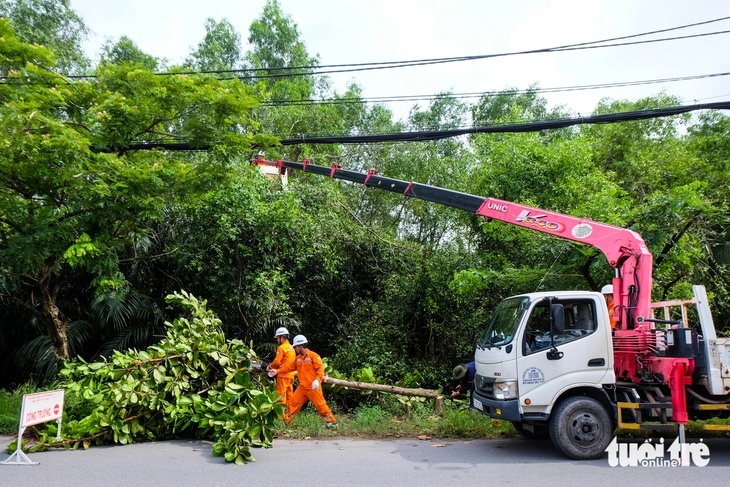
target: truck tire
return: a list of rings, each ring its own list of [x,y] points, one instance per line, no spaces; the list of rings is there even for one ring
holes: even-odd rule
[[[549,432],[551,440],[556,447],[571,458],[581,460],[596,459],[602,455],[612,439],[613,428],[608,411],[600,402],[592,398],[583,396],[576,396],[567,399],[559,404],[552,413],[549,423]]]
[[[526,429],[525,424],[521,422],[513,421],[512,424],[518,433],[526,438],[536,440],[544,440],[549,438],[549,434],[547,425],[532,425],[532,431]]]

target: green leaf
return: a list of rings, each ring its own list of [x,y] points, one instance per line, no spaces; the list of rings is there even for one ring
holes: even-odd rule
[[[248,432],[249,437],[253,439],[258,440],[262,430],[262,426],[260,424],[256,424],[249,429]]]
[[[156,383],[159,384],[165,382],[165,377],[164,373],[159,370],[159,368],[154,368],[152,372],[153,373],[153,377]]]

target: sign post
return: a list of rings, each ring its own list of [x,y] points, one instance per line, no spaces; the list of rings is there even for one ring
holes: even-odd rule
[[[14,453],[6,460],[0,463],[8,465],[37,465],[39,462],[32,462],[22,450],[22,436],[25,429],[29,426],[42,423],[56,419],[58,423],[57,435],[56,439],[60,442],[64,399],[64,389],[56,390],[23,395],[23,397],[17,442],[17,447]]]

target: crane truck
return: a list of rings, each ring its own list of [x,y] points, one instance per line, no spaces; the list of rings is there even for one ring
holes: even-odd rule
[[[269,174],[285,175],[291,169],[352,182],[467,211],[484,217],[596,247],[604,254],[613,271],[612,285],[615,305],[612,317],[602,293],[589,291],[555,291],[530,293],[506,298],[498,304],[477,343],[474,357],[476,373],[471,392],[471,407],[492,418],[510,421],[518,431],[529,437],[549,437],[558,449],[573,459],[592,459],[600,457],[611,443],[615,429],[676,429],[683,444],[687,421],[730,415],[730,339],[717,336],[704,286],[693,286],[694,296],[689,299],[651,303],[653,257],[641,236],[632,230],[494,198],[477,196],[419,183],[383,177],[374,168],[364,172],[344,170],[340,165],[320,166],[308,162],[266,161],[261,155],[253,162]]]

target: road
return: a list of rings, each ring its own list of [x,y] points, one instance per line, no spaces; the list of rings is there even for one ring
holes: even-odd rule
[[[30,454],[30,459],[39,465],[0,465],[0,486],[33,486],[46,485],[56,487],[87,485],[156,487],[171,485],[215,486],[228,485],[264,486],[291,482],[311,484],[319,487],[338,486],[452,486],[455,481],[465,485],[567,487],[587,486],[592,487],[630,485],[724,485],[730,477],[730,440],[705,440],[711,453],[708,467],[609,467],[607,458],[591,461],[572,461],[559,454],[548,441],[532,441],[520,438],[488,440],[393,439],[379,440],[341,438],[315,439],[306,440],[275,439],[273,449],[253,449],[256,461],[240,467],[212,456],[212,443],[207,441],[175,440],[119,446],[94,447],[76,451],[57,450]],[[12,442],[10,437],[0,437],[1,448]],[[8,457],[3,451],[1,461]]]

